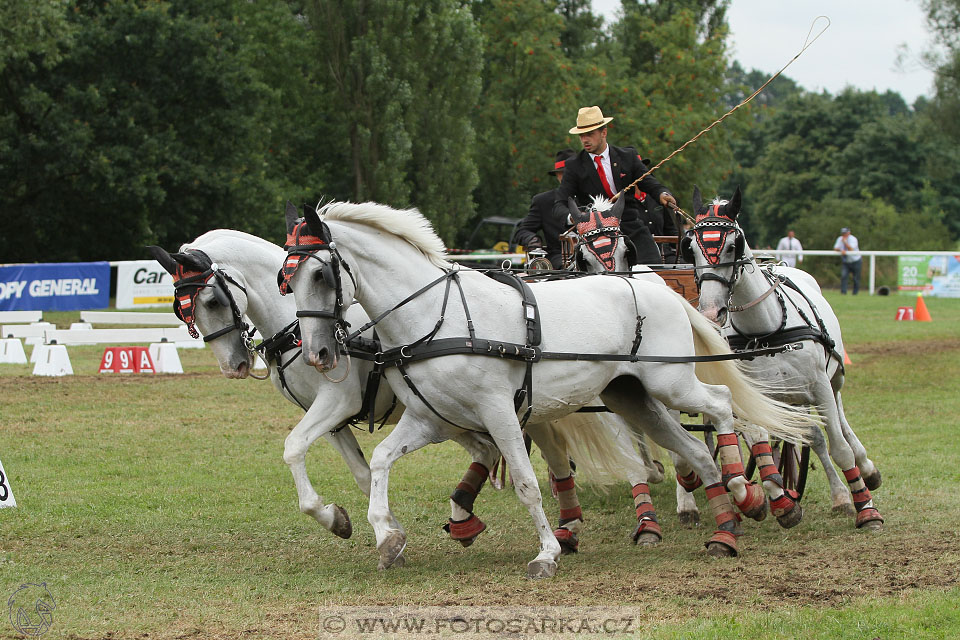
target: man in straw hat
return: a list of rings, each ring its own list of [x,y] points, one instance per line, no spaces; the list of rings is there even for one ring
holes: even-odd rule
[[[573,198],[579,207],[590,203],[593,196],[611,197],[645,173],[647,169],[636,150],[631,147],[617,147],[607,144],[607,124],[614,118],[605,117],[598,106],[580,108],[575,126],[568,132],[579,136],[583,150],[566,161],[561,184],[557,191],[554,209],[555,216],[568,214],[568,199]],[[647,225],[641,223],[640,210],[642,205],[630,192],[620,196],[626,198],[624,211],[621,221],[621,228],[636,246],[636,264],[656,264],[661,262],[661,256]],[[657,179],[650,175],[638,183],[639,190],[662,205],[676,207],[676,200]]]
[[[557,188],[533,196],[527,216],[518,224],[514,238],[516,243],[528,249],[535,248],[544,248],[544,240],[547,257],[555,269],[562,269],[562,252],[560,236],[569,226],[566,221],[567,211],[560,215],[554,214],[554,205]],[[557,152],[554,167],[546,173],[556,177],[559,183],[562,179],[565,162],[576,154],[575,150],[567,148]],[[537,234],[542,231],[543,239]]]

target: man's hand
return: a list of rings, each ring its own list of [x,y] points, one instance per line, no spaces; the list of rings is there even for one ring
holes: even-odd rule
[[[678,207],[677,203],[675,199],[670,193],[665,192],[660,195],[660,205],[667,206],[671,209],[677,209]]]
[[[528,241],[525,248],[528,249],[536,249],[543,248],[543,244],[541,239],[539,236],[533,235]]]

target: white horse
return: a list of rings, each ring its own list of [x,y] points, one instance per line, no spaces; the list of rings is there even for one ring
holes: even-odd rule
[[[819,457],[830,484],[834,511],[856,516],[856,527],[880,529],[883,521],[871,498],[870,490],[880,487],[880,473],[850,426],[844,414],[840,391],[844,383],[842,337],[838,319],[813,278],[803,270],[782,266],[758,265],[736,220],[741,207],[741,193],[739,187],[730,201],[716,199],[709,205],[703,205],[699,188],[694,190],[693,201],[696,224],[681,246],[688,260],[695,264],[700,286],[700,309],[707,318],[723,325],[725,335],[737,348],[798,343],[802,346],[771,358],[761,357],[745,364],[747,372],[756,379],[783,381],[778,399],[794,405],[816,408],[823,421],[829,437],[829,455],[820,429],[812,430],[812,447]],[[753,443],[753,451],[766,486],[779,477],[769,458],[769,444]],[[831,463],[831,458],[841,469],[849,485],[849,492]]]
[[[517,493],[533,517],[542,551],[528,565],[529,577],[554,576],[560,549],[543,513],[539,489],[523,445],[518,409],[533,423],[564,417],[600,396],[606,405],[633,424],[644,424],[659,445],[682,453],[709,485],[708,496],[719,528],[707,545],[712,554],[735,555],[735,512],[707,448],[675,422],[666,407],[704,414],[723,430],[734,428],[733,407],[749,431],[755,423],[786,439],[802,438],[812,420],[761,394],[733,367],[715,367],[728,386],[702,383],[694,374],[695,340],[709,353],[730,353],[709,323],[669,288],[634,280],[594,276],[533,284],[518,291],[479,272],[455,269],[446,259],[443,244],[424,217],[415,210],[400,211],[378,204],[329,203],[318,212],[306,211],[306,221],[292,228],[283,283],[292,285],[301,321],[304,357],[323,372],[337,368],[347,333],[341,316],[355,298],[375,320],[384,349],[374,357],[385,364],[387,379],[407,409],[394,430],[376,447],[371,460],[371,496],[368,518],[375,531],[381,567],[389,567],[406,546],[406,534],[395,526],[388,502],[388,477],[391,464],[402,455],[467,430],[489,433],[510,465]],[[637,362],[636,358],[659,358],[665,356],[684,361]]]
[[[187,276],[183,291],[188,314],[209,341],[225,377],[241,379],[250,376],[252,352],[251,331],[243,322],[247,316],[267,339],[261,346],[275,386],[289,401],[301,407],[306,413],[286,439],[284,457],[296,484],[300,509],[339,537],[349,538],[353,528],[347,512],[337,504],[325,504],[310,482],[305,469],[305,453],[318,437],[325,437],[343,457],[359,488],[369,497],[370,471],[349,424],[358,421],[361,409],[382,423],[395,406],[395,395],[387,384],[380,385],[372,406],[365,405],[370,362],[356,361],[346,374],[336,373],[332,381],[300,358],[294,327],[297,319],[294,299],[281,296],[276,285],[276,271],[287,254],[282,248],[260,238],[238,231],[220,229],[207,232],[172,255],[159,247],[150,247],[150,252],[179,283]],[[581,470],[603,482],[603,473],[626,473],[634,486],[646,482],[648,473],[637,456],[615,450],[619,427],[610,417],[590,414],[577,421],[570,419],[528,426],[552,472],[565,489],[557,497],[568,511],[579,506],[568,461],[571,455],[586,462],[600,457],[597,465],[581,464]],[[455,438],[475,459],[451,497],[451,519],[447,526],[453,539],[468,547],[486,527],[472,512],[473,502],[499,453],[489,436],[464,431]],[[556,534],[566,552],[576,552],[583,519],[578,512],[575,518],[562,518]],[[370,319],[359,305],[348,310],[348,321],[360,326]],[[590,423],[576,432],[571,428],[584,422]]]
[[[576,223],[580,241],[576,249],[576,263],[581,270],[590,273],[624,273],[628,268],[628,252],[631,248],[630,241],[620,230],[620,221],[624,207],[622,197],[615,204],[602,197],[598,197],[582,211],[570,202],[570,217]],[[765,491],[779,523],[786,528],[793,527],[802,520],[802,511],[797,496],[789,495],[781,482],[769,481],[760,486],[746,478],[736,433],[718,431],[717,438],[725,485],[746,486],[746,499],[736,501],[743,514],[760,521],[766,516],[766,501],[762,495]],[[670,452],[677,474],[676,494],[678,518],[682,524],[699,524],[699,512],[692,492],[702,484],[690,464],[680,456]],[[661,276],[647,268],[630,276],[666,285]],[[763,429],[758,429],[757,442],[767,443],[769,437]],[[710,376],[710,371],[700,364],[698,376]],[[674,416],[679,420],[679,412]]]

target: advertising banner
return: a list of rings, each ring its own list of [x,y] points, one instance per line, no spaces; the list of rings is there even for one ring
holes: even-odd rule
[[[174,298],[174,291],[172,277],[156,260],[122,261],[117,265],[117,282],[116,309],[128,309],[164,305],[172,305]]]
[[[110,269],[108,261],[85,263],[46,263],[0,266],[0,310],[30,310],[53,311],[101,309],[109,307],[110,279]]]
[[[914,295],[919,292],[926,296],[941,297],[960,297],[960,255],[949,256],[945,255],[935,256],[899,256],[898,271],[898,290],[901,294]]]

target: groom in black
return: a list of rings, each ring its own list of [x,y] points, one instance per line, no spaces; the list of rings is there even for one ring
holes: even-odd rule
[[[554,205],[554,217],[565,216],[569,213],[568,199],[572,197],[580,207],[590,204],[593,196],[603,195],[610,198],[645,173],[647,169],[634,147],[615,147],[607,144],[607,124],[614,118],[604,116],[598,106],[580,108],[577,118],[577,126],[568,131],[580,137],[583,150],[566,161],[561,184],[557,190]],[[626,199],[620,228],[632,241],[637,248],[636,264],[658,264],[662,261],[659,250],[647,225],[641,222],[640,210],[643,205],[634,197],[632,190],[619,196]],[[663,206],[676,207],[676,200],[657,179],[650,174],[637,184],[638,188]]]

